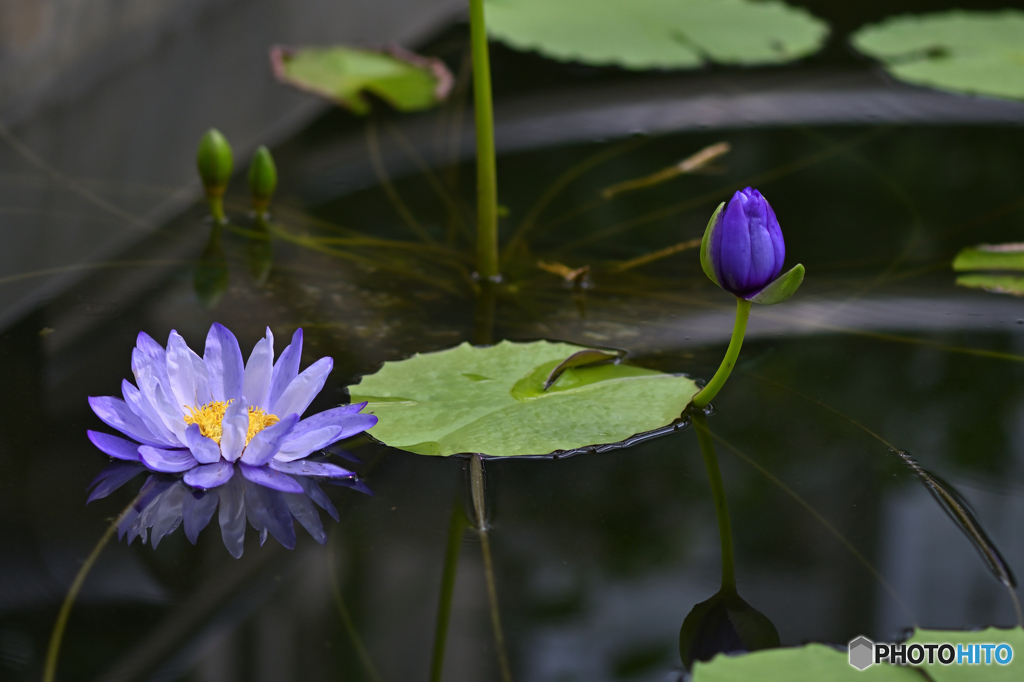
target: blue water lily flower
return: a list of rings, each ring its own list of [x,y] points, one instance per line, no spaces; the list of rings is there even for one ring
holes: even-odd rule
[[[735,193],[728,203],[719,206],[709,222],[701,247],[701,263],[708,277],[720,287],[740,298],[762,304],[778,303],[792,295],[803,280],[803,267],[799,265],[780,278],[786,251],[782,232],[774,210],[758,190],[748,187]]]
[[[225,543],[235,556],[240,555],[246,516],[264,535],[268,529],[286,546],[294,544],[294,534],[273,532],[294,516],[306,525],[308,498],[320,503],[308,476],[354,483],[354,473],[333,463],[306,458],[336,442],[371,428],[378,418],[360,412],[366,403],[337,407],[300,420],[334,365],[330,358],[322,358],[299,374],[303,330],[297,330],[289,344],[274,362],[273,336],[269,328],[244,364],[237,340],[227,328],[216,323],[210,328],[203,358],[192,351],[177,332],[171,331],[166,350],[145,333],[140,333],[131,360],[137,385],[122,381],[123,400],[115,397],[89,397],[90,406],[100,419],[132,440],[89,430],[89,439],[108,456],[138,465],[102,474],[90,499],[104,496],[146,469],[153,473],[135,507],[142,513],[157,498],[174,497],[158,507],[184,524],[190,540],[208,523],[220,500],[220,520]],[[217,495],[204,494],[216,488]]]

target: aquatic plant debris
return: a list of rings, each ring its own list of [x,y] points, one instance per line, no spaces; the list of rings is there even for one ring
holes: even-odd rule
[[[203,358],[194,353],[175,330],[170,333],[166,349],[142,332],[132,353],[132,369],[138,386],[122,381],[123,400],[115,397],[92,397],[88,400],[97,417],[132,440],[90,430],[87,437],[105,454],[154,474],[144,485],[135,516],[126,520],[122,534],[132,528],[145,539],[147,510],[165,521],[153,526],[153,544],[183,521],[191,541],[212,517],[218,498],[205,493],[215,489],[219,495],[222,533],[228,549],[240,556],[246,516],[263,532],[269,529],[286,547],[295,545],[289,510],[309,511],[299,498],[319,498],[307,477],[354,480],[354,473],[335,464],[307,459],[313,454],[338,441],[366,430],[378,421],[375,416],[361,412],[363,405],[345,405],[299,420],[323,386],[334,362],[324,357],[299,374],[303,336],[300,328],[274,363],[273,335],[269,327],[244,364],[237,340],[224,326],[215,323],[209,330]],[[135,475],[123,468],[102,473],[95,481],[89,501],[108,495]]]
[[[604,0],[600,3],[589,0],[486,0],[487,29],[490,35],[516,49],[537,51],[548,58],[597,65],[613,65],[630,69],[695,68],[709,63],[754,65],[785,63],[814,53],[823,45],[828,33],[828,25],[805,10],[774,0]]]
[[[663,428],[677,421],[699,389],[690,378],[624,364],[595,364],[566,368],[545,392],[544,386],[554,369],[576,353],[592,350],[572,344],[541,341],[522,343],[504,341],[491,347],[474,347],[466,343],[443,351],[415,355],[405,360],[385,363],[381,370],[349,388],[353,401],[367,401],[366,411],[380,418],[369,434],[390,446],[425,455],[446,456],[471,452],[498,457],[548,454],[623,441],[633,436]],[[613,359],[608,353],[601,353],[600,361]]]
[[[929,14],[896,16],[862,28],[852,35],[850,40],[854,48],[879,61],[890,75],[905,82],[953,92],[1011,99],[1024,99],[1024,11],[1007,9],[999,11],[973,11],[957,10]]]
[[[959,664],[943,665],[937,661],[929,665],[926,660],[920,665],[891,665],[887,663],[874,664],[861,671],[851,666],[846,648],[813,643],[798,647],[776,648],[739,655],[718,655],[708,662],[695,662],[692,682],[733,682],[737,680],[757,680],[761,682],[852,682],[859,680],[872,680],[876,682],[917,682],[928,679],[938,682],[992,682],[1019,679],[1022,663],[1017,660],[1018,652],[1024,649],[1024,630],[1018,627],[1011,629],[990,628],[977,631],[916,630],[906,643],[948,643],[957,644],[992,643],[1007,643],[1013,648],[1014,658],[1008,665]]]
[[[344,46],[293,48],[274,46],[269,53],[274,75],[280,82],[327,99],[359,115],[367,115],[372,107],[367,93],[385,101],[399,111],[408,112],[428,109],[446,99],[452,88],[454,80],[446,66],[438,59],[423,57],[396,47],[390,47],[379,50],[358,49]]]

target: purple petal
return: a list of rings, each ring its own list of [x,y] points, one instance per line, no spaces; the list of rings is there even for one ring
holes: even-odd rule
[[[280,472],[294,475],[328,477],[352,477],[355,473],[333,464],[325,462],[316,462],[303,460],[295,461],[280,461],[276,459],[272,459],[269,464],[270,467]]]
[[[242,395],[250,405],[256,406],[267,411],[266,400],[269,390],[273,369],[273,333],[267,328],[266,337],[258,342],[254,348],[245,367],[243,381]]]
[[[209,523],[218,505],[218,494],[199,491],[192,491],[185,497],[182,509],[184,531],[186,536],[192,544],[196,543],[199,534]]]
[[[245,493],[246,511],[253,526],[263,531],[268,530],[285,547],[289,549],[294,548],[296,540],[291,514],[281,493],[256,482],[244,481]],[[240,465],[245,473],[245,465]],[[301,492],[301,487],[297,486]]]
[[[108,455],[117,459],[137,462],[141,460],[138,452],[139,444],[128,441],[121,438],[100,432],[88,430],[87,436],[95,446]]]
[[[275,456],[279,461],[288,462],[304,458],[311,453],[321,449],[339,440],[341,428],[333,426],[309,432],[298,438],[290,438],[287,443],[282,442],[278,452]]]
[[[201,430],[198,424],[190,424],[187,428],[185,434],[188,447],[195,459],[202,464],[212,464],[220,461],[221,457],[220,447],[215,441],[201,434]]]
[[[151,526],[150,540],[153,550],[157,548],[162,538],[174,531],[182,521],[182,509],[185,498],[189,494],[186,486],[177,481],[160,499],[157,504],[153,506],[146,524]]]
[[[314,479],[306,477],[299,477],[297,480],[302,487],[307,496],[315,502],[319,506],[328,512],[331,517],[336,521],[340,521],[340,516],[336,508]]]
[[[245,524],[246,519],[243,486],[241,477],[232,477],[231,481],[216,489],[220,501],[219,520],[223,543],[231,555],[236,559],[242,557],[244,546]]]
[[[338,439],[344,439],[368,429],[376,424],[377,416],[370,414],[359,414],[367,402],[356,404],[348,405],[334,408],[318,413],[300,421],[288,438],[282,444],[282,450],[290,450],[289,443],[309,432],[331,426],[341,427],[342,432]]]
[[[253,466],[262,466],[277,454],[280,441],[290,433],[298,421],[298,415],[291,414],[284,417],[278,422],[264,429],[255,435],[246,447],[241,456],[241,461]]]
[[[267,400],[267,404],[273,407],[288,386],[297,376],[301,358],[303,339],[302,328],[298,328],[293,335],[291,344],[284,349],[274,366]]]
[[[121,540],[134,526],[141,514],[147,506],[173,484],[173,482],[150,475],[143,484],[137,497],[128,513],[125,514],[118,526],[118,539]],[[136,537],[136,532],[129,537],[128,544]]]
[[[173,434],[169,431],[157,412],[149,402],[143,396],[140,390],[126,380],[122,380],[122,394],[127,405],[134,414],[139,417],[148,430],[157,438],[167,445],[174,445]]]
[[[331,358],[325,357],[317,361],[294,379],[273,406],[270,412],[279,415],[292,413],[301,415],[320,391],[333,367],[333,362]]]
[[[103,498],[115,491],[141,473],[148,470],[140,464],[125,462],[115,462],[102,470],[89,485],[91,492],[87,500],[87,504],[97,499]]]
[[[220,445],[221,456],[227,461],[234,462],[240,457],[245,444],[249,426],[248,405],[244,399],[239,398],[228,405],[222,420],[222,435]]]
[[[244,477],[250,481],[265,487],[284,492],[301,493],[303,489],[296,480],[287,475],[273,470],[265,466],[258,467],[239,462],[238,464]]]
[[[242,385],[244,373],[243,358],[236,338],[225,326],[215,322],[211,327],[208,334],[203,358],[209,373],[209,384],[213,400],[218,401],[236,400],[242,396]]]
[[[209,378],[205,363],[189,348],[184,340],[176,331],[172,330],[169,336],[166,354],[167,371],[173,400],[180,406],[199,407],[211,401],[212,395],[209,390]]]
[[[199,465],[199,463],[188,450],[166,450],[143,445],[138,449],[142,462],[152,470],[167,473],[176,473],[186,471]]]
[[[164,445],[145,425],[139,417],[135,415],[123,400],[107,396],[101,397],[89,397],[88,401],[95,414],[105,423],[140,443],[155,445]]]
[[[211,489],[226,484],[232,477],[236,468],[231,462],[220,461],[216,463],[200,465],[186,472],[183,478],[184,482],[193,488],[204,489]]]
[[[314,505],[305,494],[298,494],[284,493],[283,497],[290,512],[318,543],[325,544],[327,539],[322,523]]]
[[[184,437],[185,425],[183,419],[184,415],[182,408],[174,405],[171,400],[167,389],[159,383],[155,372],[150,368],[144,368],[136,374],[143,400],[154,419],[158,419],[177,441],[176,445],[184,446]]]
[[[140,332],[137,338],[138,363],[140,367],[152,368],[158,380],[165,388],[169,388],[169,381],[166,369],[166,352],[163,347],[145,332]],[[133,371],[137,371],[136,364],[136,354],[133,350],[132,359]]]

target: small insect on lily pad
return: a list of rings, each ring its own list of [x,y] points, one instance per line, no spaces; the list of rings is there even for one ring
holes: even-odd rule
[[[369,402],[365,410],[380,419],[368,433],[387,445],[420,454],[443,456],[474,453],[497,457],[532,455],[539,456],[625,441],[635,436],[668,427],[677,421],[699,389],[691,379],[617,362],[618,356],[571,344],[542,341],[523,343],[504,341],[491,347],[474,347],[466,343],[440,352],[418,354],[405,360],[385,363],[381,370],[349,388],[353,402]]]
[[[858,30],[851,38],[852,45],[861,52],[880,61],[893,77],[911,83],[954,92],[1024,100],[1024,12],[1012,10],[986,12],[954,10],[949,12],[894,17]]]
[[[358,49],[340,46],[293,49],[275,45],[270,52],[270,58],[275,77],[281,82],[325,98],[360,115],[366,115],[372,107],[366,94],[371,94],[387,102],[397,110],[407,112],[428,109],[444,100],[451,91],[453,80],[451,73],[440,60],[420,56],[395,47],[378,50]]]

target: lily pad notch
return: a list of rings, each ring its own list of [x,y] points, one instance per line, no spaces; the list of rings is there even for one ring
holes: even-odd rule
[[[474,454],[490,457],[569,455],[587,449],[605,450],[628,445],[676,428],[699,388],[692,379],[618,362],[617,355],[572,344],[541,341],[526,343],[503,341],[493,346],[475,347],[466,343],[438,352],[418,354],[402,361],[386,362],[378,372],[364,377],[349,389],[353,401],[367,402],[366,412],[377,415],[379,422],[368,434],[387,445],[424,455],[443,456]]]

